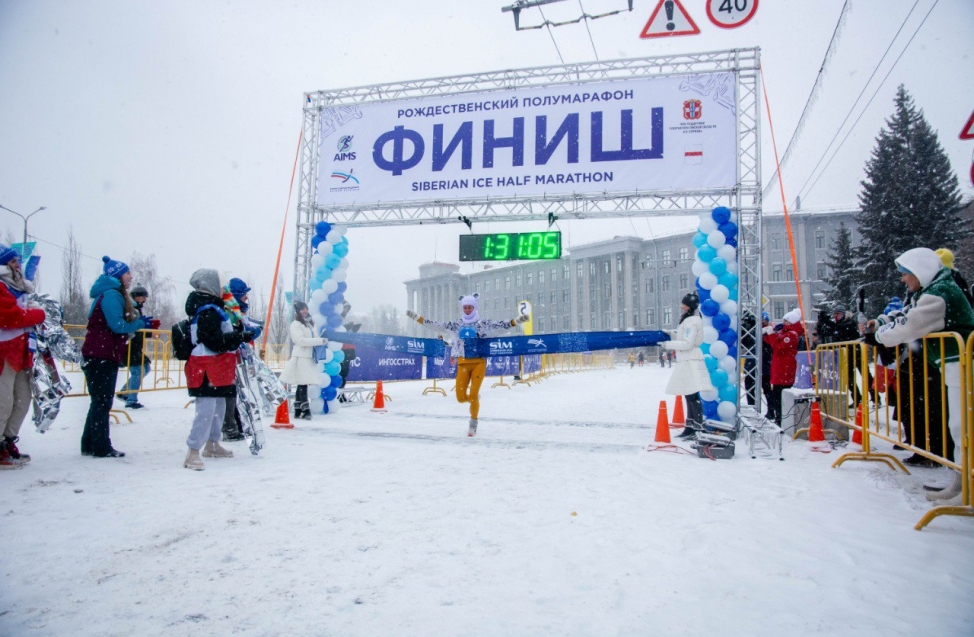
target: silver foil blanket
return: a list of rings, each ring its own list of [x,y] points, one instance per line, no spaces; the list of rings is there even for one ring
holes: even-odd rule
[[[55,362],[55,358],[74,363],[82,362],[81,352],[74,340],[63,327],[61,306],[59,302],[45,295],[32,294],[28,298],[30,303],[40,306],[45,312],[45,321],[31,329],[38,343],[30,376],[30,384],[33,401],[33,422],[38,432],[43,433],[51,427],[59,412],[61,399],[70,393],[71,386],[67,379],[60,375]]]
[[[236,404],[241,426],[245,434],[251,436],[250,450],[253,455],[257,455],[263,447],[265,443],[261,411],[261,396],[254,367],[248,360],[254,358],[243,348],[238,354],[238,360],[236,368],[235,383],[237,392],[236,399]]]
[[[252,347],[246,346],[240,350],[252,377],[256,380],[259,398],[262,402],[263,416],[273,416],[277,407],[287,399],[287,391],[276,375],[270,370],[264,361],[255,355]]]

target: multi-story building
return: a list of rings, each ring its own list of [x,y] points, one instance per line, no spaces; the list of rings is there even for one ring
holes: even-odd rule
[[[607,330],[660,329],[676,327],[681,297],[694,288],[695,277],[691,271],[694,251],[691,232],[653,238],[620,237],[575,247],[558,261],[523,261],[501,266],[490,265],[463,275],[458,265],[436,262],[420,266],[420,277],[406,282],[408,308],[434,320],[451,320],[459,315],[457,300],[466,293],[480,292],[480,314],[482,318],[501,319],[515,317],[519,301],[530,301],[534,316],[534,330],[538,333]],[[827,287],[823,280],[827,273],[827,253],[842,223],[853,231],[853,246],[859,242],[853,210],[794,212],[790,216],[805,305],[817,303]],[[762,263],[766,308],[776,320],[797,305],[794,272],[783,216],[767,215],[763,219]]]

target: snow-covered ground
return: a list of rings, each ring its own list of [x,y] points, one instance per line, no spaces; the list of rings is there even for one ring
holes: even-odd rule
[[[286,431],[267,430],[267,447],[256,459],[238,442],[233,460],[208,460],[202,474],[181,468],[192,413],[182,392],[145,393],[134,423],[112,427],[113,443],[129,455],[120,460],[83,458],[78,449],[87,401],[69,399],[53,429],[42,437],[26,422],[20,447],[35,458],[24,470],[0,472],[0,528],[5,541],[0,556],[0,636],[308,635],[878,635],[974,635],[974,519],[940,518],[920,533],[912,528],[928,506],[920,483],[945,478],[943,471],[919,470],[907,477],[870,462],[830,468],[838,453],[814,453],[803,441],[785,444],[785,462],[740,454],[733,460],[716,462],[689,455],[646,451],[669,370],[654,365],[556,376],[532,387],[484,388],[479,437],[466,438],[466,407],[450,397],[423,396],[421,382],[387,385],[388,413],[378,414],[359,404]]]

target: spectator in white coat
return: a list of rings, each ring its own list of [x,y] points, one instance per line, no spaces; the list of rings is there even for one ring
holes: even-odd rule
[[[315,336],[314,324],[309,314],[309,309],[306,303],[297,300],[294,304],[295,317],[289,328],[291,340],[293,344],[291,355],[280,377],[282,383],[297,385],[294,406],[294,418],[311,420],[310,402],[308,396],[308,385],[315,385],[320,383],[322,372],[314,358],[314,347],[327,344],[327,339]]]
[[[685,296],[681,303],[682,316],[678,328],[674,330],[669,330],[672,340],[662,343],[663,347],[676,352],[677,364],[665,390],[665,394],[685,396],[687,411],[686,426],[679,438],[692,438],[696,431],[703,429],[703,407],[699,392],[713,389],[700,345],[703,341],[703,324],[698,312],[699,298],[695,292]]]

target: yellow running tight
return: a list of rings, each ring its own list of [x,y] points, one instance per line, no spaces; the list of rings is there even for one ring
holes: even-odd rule
[[[456,395],[459,403],[470,402],[470,416],[474,419],[478,419],[479,409],[479,391],[486,374],[486,358],[459,358],[456,377]]]

